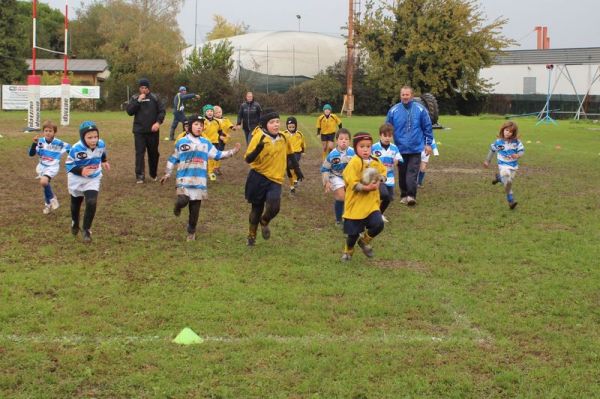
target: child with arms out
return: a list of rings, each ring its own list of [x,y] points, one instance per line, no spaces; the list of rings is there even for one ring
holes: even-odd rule
[[[62,155],[70,151],[70,145],[55,137],[57,132],[57,126],[52,122],[48,120],[43,123],[42,127],[43,131],[41,136],[37,135],[33,137],[33,142],[29,151],[29,156],[33,157],[37,154],[40,158],[36,168],[36,172],[44,191],[44,204],[43,213],[48,214],[59,207],[59,203],[51,188],[50,181],[58,174],[60,159]]]
[[[483,164],[485,168],[488,168],[494,154],[497,153],[497,160],[499,171],[492,183],[493,184],[502,183],[504,187],[509,208],[513,209],[517,206],[517,202],[514,198],[512,186],[518,167],[518,159],[522,157],[524,153],[524,147],[518,136],[518,127],[516,123],[511,121],[506,121],[500,128],[496,141],[491,144],[489,153]]]
[[[195,114],[188,119],[188,134],[176,141],[174,152],[168,159],[165,174],[160,180],[161,184],[167,181],[176,166],[176,177],[177,197],[174,208],[174,214],[179,217],[182,209],[188,206],[189,210],[189,216],[187,230],[187,241],[194,241],[201,203],[208,196],[207,189],[207,177],[208,161],[212,159],[218,160],[231,157],[239,151],[241,145],[237,142],[232,150],[224,151],[219,151],[209,140],[202,136],[205,120],[202,116]]]
[[[349,130],[341,127],[336,134],[336,140],[337,146],[328,154],[321,167],[322,180],[325,191],[325,193],[332,192],[334,197],[334,210],[336,225],[342,225],[342,216],[344,212],[345,185],[343,177],[343,172],[351,158],[355,155],[354,149],[350,146],[351,135]]]

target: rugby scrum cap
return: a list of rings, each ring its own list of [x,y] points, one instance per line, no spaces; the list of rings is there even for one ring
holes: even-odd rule
[[[367,140],[373,142],[373,140],[370,134],[366,132],[360,132],[356,133],[353,139],[353,147],[355,150],[356,152],[356,148],[359,142],[365,140]]]
[[[214,106],[210,104],[207,104],[203,106],[202,111],[204,115],[208,110],[213,110],[214,112]]]
[[[149,79],[145,78],[141,78],[140,80],[139,78],[138,85],[140,87],[144,86],[146,87],[150,87],[150,83]]]
[[[332,111],[330,110],[332,110],[332,106],[329,104],[325,104],[323,107],[323,111],[328,110]]]
[[[182,91],[187,91],[187,88],[184,86],[180,86],[179,89],[180,93]]]
[[[279,118],[279,114],[275,110],[271,109],[267,109],[261,114],[260,119],[260,126],[267,128],[266,127],[268,122],[273,119],[277,119]]]
[[[81,140],[85,140],[84,139],[85,134],[91,131],[95,131],[99,133],[99,131],[95,123],[96,122],[90,121],[89,120],[81,123],[79,128],[79,132]]]
[[[188,125],[190,128],[194,121],[199,121],[204,123],[205,119],[202,115],[196,114],[192,114],[194,115],[189,116],[187,120]]]
[[[297,126],[297,119],[293,116],[289,116],[286,121],[286,126],[290,124]]]

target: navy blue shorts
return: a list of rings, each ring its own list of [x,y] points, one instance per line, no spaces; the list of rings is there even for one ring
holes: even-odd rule
[[[331,133],[329,134],[321,134],[321,141],[324,142],[329,142],[327,141],[333,142],[335,139],[335,133]]]
[[[373,229],[383,224],[382,215],[380,211],[375,211],[370,214],[364,219],[344,219],[344,233],[348,235],[357,235],[361,233],[366,229],[368,230]]]
[[[261,204],[268,201],[279,200],[281,197],[282,188],[281,184],[275,183],[253,169],[251,169],[248,175],[245,186],[245,197],[248,202],[254,204]]]

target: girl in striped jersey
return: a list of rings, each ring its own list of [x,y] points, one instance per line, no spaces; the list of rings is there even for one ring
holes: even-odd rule
[[[195,241],[195,234],[202,200],[207,198],[207,166],[209,160],[218,160],[231,157],[239,151],[241,145],[237,142],[232,150],[224,151],[219,151],[209,140],[202,136],[204,125],[204,119],[201,115],[195,114],[188,119],[188,134],[177,140],[173,154],[168,158],[165,175],[160,180],[162,185],[170,176],[174,167],[177,167],[176,176],[177,197],[174,209],[174,215],[179,216],[183,207],[189,206],[189,216],[187,230],[187,241]]]
[[[394,195],[395,179],[394,172],[395,166],[400,162],[404,162],[397,146],[391,142],[393,137],[393,126],[387,122],[379,127],[380,141],[374,144],[372,148],[373,155],[379,159],[383,163],[387,170],[386,179],[385,183],[379,186],[381,203],[380,208],[382,215],[383,222],[389,222],[383,214],[393,199]]]
[[[336,225],[341,226],[342,222],[342,216],[344,212],[345,184],[342,175],[346,166],[355,153],[353,148],[349,147],[351,135],[348,129],[340,128],[336,135],[337,146],[326,157],[320,169],[325,192],[333,192],[334,200],[334,212],[336,221]]]
[[[96,211],[97,201],[102,175],[102,169],[110,170],[110,166],[106,159],[106,147],[104,141],[99,138],[99,131],[95,123],[91,121],[83,121],[79,127],[80,140],[71,148],[65,165],[67,170],[68,188],[71,198],[71,211],[72,221],[71,232],[75,237],[79,231],[80,208],[84,200],[86,205],[83,224],[83,241],[89,244],[92,240],[90,230]]]
[[[45,204],[43,210],[43,214],[49,214],[51,210],[55,210],[59,207],[59,203],[51,188],[50,183],[51,179],[57,175],[61,156],[70,151],[70,145],[56,138],[57,128],[55,124],[48,120],[43,123],[43,136],[37,135],[33,137],[33,142],[29,151],[29,156],[33,157],[37,154],[39,157],[39,162],[36,168],[36,172],[44,191]]]
[[[518,203],[514,199],[512,188],[512,184],[518,168],[518,159],[524,155],[524,147],[522,143],[518,138],[518,127],[516,123],[511,121],[507,121],[501,126],[498,134],[498,138],[495,142],[491,144],[489,153],[483,164],[487,169],[494,153],[497,153],[497,160],[499,171],[492,183],[493,184],[500,182],[504,185],[507,201],[510,209],[514,209]]]

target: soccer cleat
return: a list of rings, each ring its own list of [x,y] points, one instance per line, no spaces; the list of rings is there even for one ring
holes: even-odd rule
[[[79,226],[77,225],[72,224],[71,231],[71,232],[73,236],[77,236],[80,230]]]
[[[415,198],[408,196],[409,197],[405,197],[407,198],[407,202],[405,203],[409,206],[413,206],[417,204],[415,203],[417,203]]]
[[[181,208],[176,204],[174,207],[173,212],[175,216],[179,217],[181,214]]]
[[[83,242],[86,243],[90,243],[92,242],[91,231],[88,229],[84,229],[83,234]]]
[[[382,214],[382,219],[384,223],[388,223],[390,221],[383,215]]]
[[[271,234],[268,224],[263,225],[262,223],[260,224],[261,230],[261,234],[263,238],[263,239],[267,240],[270,238]]]
[[[251,247],[254,246],[255,246],[256,238],[251,236],[248,236],[247,239],[247,243],[246,245]]]
[[[216,168],[215,167],[214,172],[216,176],[221,176],[222,174],[221,170],[219,169],[221,168]]]
[[[144,184],[144,180],[142,179],[137,179],[136,182],[136,184]]]
[[[45,214],[46,215],[50,213],[52,209],[51,204],[45,204],[43,210],[42,209],[43,214]]]
[[[406,205],[408,200],[408,197],[402,197],[400,201],[400,203]]]
[[[514,210],[518,203],[518,202],[513,200],[509,202],[509,207],[512,211],[513,208]]]
[[[423,188],[424,186],[422,184],[418,184],[418,188]]]
[[[299,181],[297,180],[296,179],[293,183],[294,188],[295,187],[298,187]]]
[[[498,175],[497,174],[491,182],[492,185],[495,185],[501,182],[501,181]]]
[[[344,252],[341,258],[342,263],[343,262],[350,261],[352,259],[352,255],[350,253]]]
[[[151,180],[155,182],[158,182],[159,180],[158,176],[154,176],[156,177],[152,177]]]
[[[361,233],[357,243],[363,252],[368,258],[372,258],[374,255],[372,247],[369,245],[367,241],[371,241],[365,237],[364,233]]]
[[[291,187],[290,188],[290,194],[295,194],[296,192],[296,188],[297,187],[293,186]]]
[[[216,181],[217,179],[217,177],[215,173],[210,173],[209,176],[210,181]]]
[[[188,243],[190,241],[195,241],[195,233],[190,233],[187,235],[187,239]]]
[[[56,197],[53,197],[50,202],[50,203],[52,210],[55,210],[59,208],[59,203]]]

